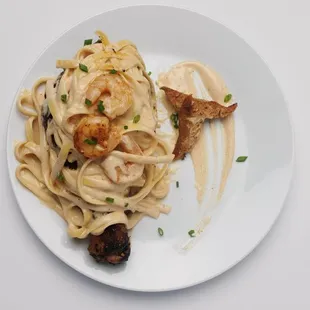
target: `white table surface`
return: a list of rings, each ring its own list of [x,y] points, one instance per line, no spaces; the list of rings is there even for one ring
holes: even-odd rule
[[[137,293],[124,291],[99,284],[79,274],[61,262],[45,248],[27,225],[18,208],[9,183],[7,173],[5,147],[6,125],[13,98],[20,82],[28,68],[50,41],[55,39],[64,31],[86,18],[106,10],[125,5],[143,3],[135,0],[115,0],[111,1],[97,0],[55,0],[51,1],[39,0],[10,1],[0,0],[0,30],[1,38],[0,58],[1,64],[0,87],[2,96],[0,129],[1,135],[0,169],[1,177],[0,195],[1,199],[0,228],[1,247],[0,258],[0,310],[21,309],[42,309],[46,310],[71,309],[129,309],[162,309],[249,309],[253,310],[270,309],[310,309],[309,281],[310,273],[310,200],[309,190],[310,148],[310,123],[307,114],[310,110],[310,35],[310,0],[224,0],[178,1],[178,5],[204,14],[226,25],[244,38],[267,62],[277,79],[289,104],[295,131],[296,155],[295,175],[283,212],[271,232],[253,253],[231,270],[213,280],[189,289],[166,293]],[[157,0],[157,4],[173,4],[170,0]]]

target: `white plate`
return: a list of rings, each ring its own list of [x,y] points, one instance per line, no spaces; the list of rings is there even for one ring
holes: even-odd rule
[[[132,254],[127,264],[115,267],[96,264],[87,253],[86,244],[70,240],[66,233],[66,227],[62,220],[53,212],[40,204],[37,198],[21,186],[15,178],[15,170],[17,163],[14,157],[13,146],[15,140],[24,140],[24,119],[18,113],[14,103],[8,127],[7,153],[10,178],[20,207],[28,223],[43,243],[57,256],[71,267],[91,278],[109,285],[130,290],[149,291],[167,291],[191,286],[215,277],[232,267],[252,251],[268,232],[278,216],[289,188],[292,173],[293,147],[292,131],[286,104],[279,88],[270,71],[260,57],[238,36],[223,26],[204,16],[181,9],[158,6],[137,6],[107,12],[89,19],[73,28],[49,46],[26,74],[21,86],[29,88],[38,77],[58,73],[54,68],[56,59],[70,58],[83,43],[85,38],[94,37],[94,31],[101,28],[112,40],[129,39],[136,43],[147,65],[147,69],[153,72],[154,79],[160,71],[166,71],[171,64],[184,60],[197,60],[210,65],[220,73],[239,103],[235,116],[236,126],[236,148],[235,157],[242,155],[249,155],[248,161],[243,164],[234,163],[223,198],[217,207],[213,218],[196,244],[191,250],[180,253],[179,248],[180,242],[188,240],[187,232],[194,226],[201,209],[196,202],[191,162],[188,158],[182,165],[176,177],[180,182],[180,188],[171,187],[171,193],[168,199],[174,210],[167,216],[162,215],[159,220],[144,219],[134,231],[132,238]],[[166,233],[161,239],[157,232],[157,227],[162,227]]]

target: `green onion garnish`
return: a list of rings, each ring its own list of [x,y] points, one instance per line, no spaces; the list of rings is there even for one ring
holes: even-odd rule
[[[231,100],[232,96],[232,94],[227,94],[224,98],[224,102],[227,103]]]
[[[245,162],[247,160],[248,156],[239,156],[236,160],[236,162]]]
[[[152,73],[150,70],[148,73],[149,77]]]
[[[64,181],[64,176],[62,172],[59,172],[57,175],[57,179],[62,182]]]
[[[87,106],[91,106],[92,104],[92,102],[88,99],[86,97],[85,102],[85,103]]]
[[[164,235],[164,233],[163,229],[159,227],[158,230],[159,235],[162,236]]]
[[[176,187],[179,188],[179,181],[176,181]]]
[[[113,69],[111,70],[110,71],[111,74],[116,74],[117,72],[117,70]]]
[[[125,124],[124,129],[127,130],[128,128],[127,124],[126,126]]]
[[[103,105],[103,101],[100,100],[98,104],[98,110],[100,113],[104,113],[102,112],[106,109],[105,108]]]
[[[114,202],[114,198],[108,197],[106,197],[105,201],[109,203],[113,203]]]
[[[85,65],[80,63],[79,66],[80,70],[86,72],[88,72],[88,67]]]
[[[133,119],[133,123],[138,123],[140,120],[140,115],[136,115]]]
[[[61,100],[63,103],[67,103],[67,94],[63,94],[62,96],[61,94]]]
[[[179,124],[178,113],[172,113],[170,117],[170,119],[172,123],[174,128],[178,129],[179,128]]]
[[[84,46],[87,45],[91,45],[92,43],[92,39],[87,39],[85,40],[84,41]]]
[[[85,138],[84,143],[86,143],[90,145],[96,145],[97,143],[97,139],[95,138],[91,138],[93,139],[86,139]]]
[[[124,207],[127,208],[129,204],[130,203],[125,203]]]
[[[190,237],[195,237],[195,230],[190,230],[188,233]]]

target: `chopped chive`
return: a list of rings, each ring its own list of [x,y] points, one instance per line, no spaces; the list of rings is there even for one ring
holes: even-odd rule
[[[68,94],[64,94],[62,95],[61,96],[61,100],[63,103],[67,103],[67,98],[68,100],[67,95]]]
[[[103,112],[105,109],[104,105],[103,107],[103,102],[101,99],[98,104],[98,110],[100,113],[104,113]]]
[[[80,70],[86,72],[88,72],[88,67],[85,65],[80,63],[79,66]]]
[[[129,203],[125,203],[124,207],[127,208],[129,205]]]
[[[105,201],[109,203],[114,203],[114,198],[108,197],[106,197]]]
[[[158,230],[159,235],[162,236],[164,235],[164,233],[163,229],[159,227]]]
[[[179,188],[179,181],[176,181],[176,187]]]
[[[85,102],[85,103],[87,106],[91,106],[92,104],[92,102],[88,99],[86,97]]]
[[[232,96],[232,94],[227,94],[224,98],[224,102],[227,103],[231,100]]]
[[[245,162],[247,160],[248,156],[239,156],[236,160],[236,162]]]
[[[126,126],[125,124],[124,129],[127,130],[128,128],[127,124]]]
[[[60,171],[57,175],[57,179],[62,182],[63,182],[65,178],[64,177],[63,173],[61,172]]]
[[[91,45],[93,40],[91,39],[87,39],[85,40],[84,41],[84,46],[89,45]]]
[[[91,138],[93,139],[86,139],[85,138],[84,143],[86,143],[90,145],[96,145],[97,143],[97,139],[95,138]]]
[[[133,119],[133,123],[138,123],[140,120],[140,115],[136,115]]]
[[[178,113],[172,113],[170,117],[170,119],[172,123],[174,128],[178,129],[179,127],[179,122]]]
[[[150,70],[148,73],[149,77],[152,73]]]
[[[116,74],[117,72],[117,70],[113,69],[111,70],[110,71],[111,74]]]
[[[190,237],[195,237],[195,230],[190,230],[188,233]]]

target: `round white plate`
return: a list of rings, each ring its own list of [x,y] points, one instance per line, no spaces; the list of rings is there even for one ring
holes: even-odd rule
[[[286,104],[278,85],[263,60],[238,36],[220,24],[204,16],[181,9],[159,6],[135,6],[107,12],[89,19],[70,30],[48,47],[27,73],[20,87],[30,88],[35,80],[40,76],[56,74],[55,59],[69,59],[81,46],[86,38],[94,37],[95,30],[100,29],[107,33],[111,40],[130,39],[137,45],[154,80],[160,71],[166,71],[173,64],[183,60],[197,60],[210,65],[221,74],[240,105],[235,113],[236,131],[236,145],[235,158],[240,155],[249,155],[248,161],[242,164],[234,163],[223,198],[217,206],[211,221],[192,249],[185,251],[179,250],[189,239],[187,232],[197,224],[198,215],[206,208],[205,204],[197,205],[192,165],[189,158],[180,164],[180,168],[174,178],[180,182],[179,190],[172,184],[168,202],[174,210],[167,216],[163,215],[157,220],[146,218],[134,230],[132,238],[132,253],[128,262],[121,266],[97,265],[87,253],[86,242],[73,241],[67,236],[65,223],[52,211],[42,205],[34,195],[20,185],[15,176],[16,162],[13,147],[15,141],[24,139],[24,118],[18,113],[14,103],[8,126],[7,154],[10,177],[20,207],[28,223],[40,239],[54,254],[71,267],[91,278],[109,285],[130,290],[147,291],[163,291],[179,289],[197,284],[215,277],[232,267],[252,251],[268,232],[278,216],[289,188],[292,173],[293,147],[292,131]],[[165,233],[163,237],[158,236],[157,227],[162,227]]]

